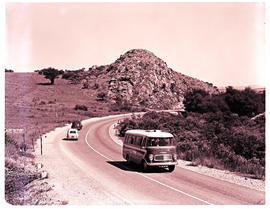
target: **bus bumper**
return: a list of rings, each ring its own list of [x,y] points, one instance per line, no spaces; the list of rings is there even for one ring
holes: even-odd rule
[[[178,164],[177,161],[173,162],[147,162],[146,160],[146,164],[149,166],[166,166],[177,165]]]

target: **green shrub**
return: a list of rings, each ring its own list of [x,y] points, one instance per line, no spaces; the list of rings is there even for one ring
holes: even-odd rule
[[[76,105],[74,109],[77,110],[89,111],[88,110],[88,108],[84,105]]]

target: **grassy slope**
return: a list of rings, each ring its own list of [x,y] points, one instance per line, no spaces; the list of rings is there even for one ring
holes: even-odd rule
[[[28,138],[33,136],[38,137],[39,132],[43,133],[70,122],[71,121],[76,119],[80,120],[91,117],[105,115],[109,114],[109,110],[108,105],[104,102],[100,102],[96,101],[96,96],[97,92],[94,90],[86,90],[82,89],[77,85],[70,85],[68,80],[56,79],[55,85],[44,85],[49,81],[35,73],[6,73],[6,85],[5,106],[6,110],[5,114],[6,118],[5,125],[6,129],[22,128],[26,129]],[[75,111],[74,108],[76,104],[88,106],[88,111]]]
[[[35,73],[5,73],[5,127],[8,131],[9,142],[6,144],[5,149],[6,199],[10,204],[63,204],[58,200],[50,200],[50,198],[44,197],[45,192],[32,192],[36,198],[25,197],[30,194],[27,189],[32,182],[39,178],[35,170],[34,156],[31,153],[40,134],[45,133],[74,120],[82,120],[90,117],[114,114],[114,112],[109,112],[109,105],[104,101],[96,101],[97,90],[86,90],[82,89],[77,85],[70,85],[69,81],[61,79],[55,79],[55,85],[46,85],[49,81],[42,76]],[[40,181],[37,187],[41,191],[45,191],[51,187]],[[88,111],[74,110],[76,104],[88,106]],[[15,129],[25,129],[25,143],[24,143],[22,134],[11,132]],[[26,146],[26,152],[19,151]]]

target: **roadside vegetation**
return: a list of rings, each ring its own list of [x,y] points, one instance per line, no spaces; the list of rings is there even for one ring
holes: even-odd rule
[[[45,194],[52,191],[51,186],[47,184],[45,180],[40,177],[40,171],[36,168],[34,152],[39,143],[39,139],[41,135],[76,120],[80,121],[88,118],[116,114],[120,112],[126,111],[127,107],[123,105],[113,109],[113,104],[108,102],[104,94],[99,94],[99,88],[87,89],[82,89],[80,85],[76,85],[76,79],[72,80],[72,86],[69,79],[61,79],[60,75],[73,74],[66,70],[65,74],[53,73],[52,77],[45,76],[44,72],[36,71],[36,73],[11,73],[9,71],[5,73],[5,170],[5,195],[6,201],[14,205],[18,205],[67,204],[67,202],[56,199],[52,199]],[[53,82],[50,80],[54,77]],[[74,77],[71,75],[70,79]]]
[[[186,111],[178,114],[174,114],[163,112],[159,113],[155,112],[149,112],[142,116],[133,117],[131,120],[127,119],[121,122],[119,126],[119,130],[120,136],[124,136],[126,130],[131,129],[159,129],[167,131],[173,134],[177,141],[177,150],[179,159],[191,161],[190,166],[204,165],[213,168],[224,169],[240,173],[249,177],[261,179],[265,179],[265,99],[265,92],[256,92],[249,88],[242,90],[237,90],[231,87],[227,87],[226,92],[216,95],[211,95],[201,90],[196,90],[189,92],[185,95],[184,103]]]

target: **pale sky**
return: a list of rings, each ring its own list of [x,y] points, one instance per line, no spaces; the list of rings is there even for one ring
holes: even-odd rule
[[[111,64],[122,54],[131,49],[138,48],[147,49],[166,62],[169,67],[178,72],[212,83],[217,86],[265,85],[264,64],[265,32],[265,12],[264,4],[256,2],[250,3],[184,3],[180,2],[168,3],[140,3],[6,3],[6,61],[5,68],[20,72],[32,71],[48,67],[54,67],[58,69],[73,69],[88,68],[94,65],[102,65]]]

